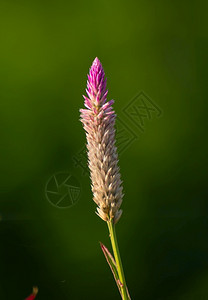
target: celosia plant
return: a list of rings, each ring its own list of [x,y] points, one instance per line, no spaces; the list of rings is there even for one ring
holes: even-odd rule
[[[115,225],[121,216],[122,212],[120,208],[123,196],[118,161],[117,149],[115,145],[115,128],[114,128],[116,116],[112,106],[114,102],[113,100],[107,101],[107,94],[105,73],[101,64],[98,58],[95,58],[89,72],[86,91],[87,97],[83,96],[85,100],[84,103],[86,109],[81,109],[81,121],[86,132],[88,155],[88,162],[92,184],[93,199],[97,206],[97,215],[107,223],[109,231],[114,257],[113,257],[105,246],[101,243],[101,248],[112,271],[122,298],[123,299],[130,299],[126,284],[118,246],[115,229]]]

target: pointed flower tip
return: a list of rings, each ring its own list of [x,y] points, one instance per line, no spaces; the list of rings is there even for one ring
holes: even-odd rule
[[[88,97],[92,103],[93,106],[93,104],[96,106],[104,104],[106,101],[107,97],[106,82],[105,73],[101,63],[97,56],[93,62],[89,71],[87,85],[86,94],[87,92]]]
[[[100,59],[99,61],[98,57],[96,57],[93,62],[93,66],[95,64],[101,64]]]
[[[95,72],[99,72],[101,70],[104,74],[104,70],[100,61],[98,58],[99,57],[96,57],[93,62],[91,67],[91,71],[92,70]]]

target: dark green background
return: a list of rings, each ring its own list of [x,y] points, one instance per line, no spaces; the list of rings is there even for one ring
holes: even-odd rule
[[[73,159],[85,144],[85,136],[79,118],[79,108],[83,107],[82,95],[86,85],[86,75],[94,58],[98,56],[103,64],[108,79],[109,97],[115,99],[114,107],[120,119],[133,131],[137,138],[120,154],[120,164],[125,193],[123,205],[123,215],[117,226],[117,231],[127,280],[132,299],[208,299],[208,240],[207,167],[207,48],[208,42],[207,19],[208,1],[118,1],[28,1],[0,0],[0,122],[1,126],[0,177],[1,190],[0,211],[0,300],[23,299],[31,292],[33,284],[39,287],[38,299],[120,299],[112,276],[97,242],[102,241],[110,248],[106,224],[94,214],[95,206],[92,200],[89,177],[82,174],[82,170],[74,164]],[[45,194],[46,183],[52,175],[63,171],[68,172],[77,178],[82,188],[80,198],[76,205],[67,209],[56,208],[47,201]],[[159,118],[154,112],[150,120],[145,119],[145,131],[141,131],[126,116],[123,110],[141,90],[163,111]]]

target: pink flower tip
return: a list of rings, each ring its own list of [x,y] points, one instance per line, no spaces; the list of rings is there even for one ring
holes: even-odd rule
[[[87,88],[86,90],[89,101],[88,101],[87,102],[85,98],[85,103],[87,104],[87,107],[89,107],[89,102],[90,100],[91,104],[91,107],[96,106],[94,107],[99,107],[105,103],[107,98],[107,95],[106,82],[104,70],[100,61],[96,56],[89,71],[89,72],[87,84]]]

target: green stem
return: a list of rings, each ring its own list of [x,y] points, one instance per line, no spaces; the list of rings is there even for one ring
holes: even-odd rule
[[[127,288],[124,273],[121,259],[118,245],[115,228],[115,225],[111,219],[109,222],[107,222],[110,235],[110,238],[114,255],[115,260],[117,267],[118,274],[120,282],[122,299],[125,300],[129,300],[129,298],[127,292]]]

